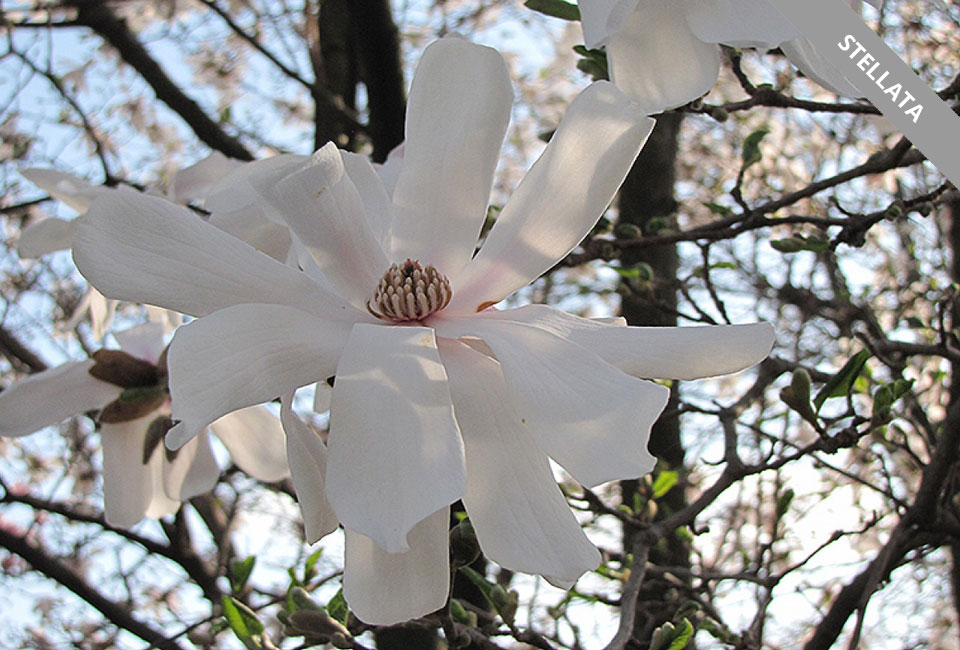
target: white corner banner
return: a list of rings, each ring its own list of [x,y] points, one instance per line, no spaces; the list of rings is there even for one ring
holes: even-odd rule
[[[768,0],[808,38],[818,52],[832,63],[886,117],[956,186],[960,188],[960,117],[918,77],[843,0]]]

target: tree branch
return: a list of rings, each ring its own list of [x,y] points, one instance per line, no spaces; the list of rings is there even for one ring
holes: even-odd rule
[[[157,97],[179,115],[190,127],[201,141],[227,156],[241,160],[252,160],[253,156],[237,139],[227,133],[203,111],[197,103],[183,92],[169,77],[139,41],[123,20],[114,14],[110,8],[100,0],[69,0],[65,6],[74,6],[78,10],[76,22],[92,29],[114,47],[125,62],[136,70],[153,89]]]
[[[110,622],[163,650],[184,650],[181,646],[158,631],[134,618],[126,608],[106,598],[83,578],[62,562],[30,544],[20,536],[14,534],[0,526],[0,546],[24,559],[37,571],[67,588],[100,612]]]

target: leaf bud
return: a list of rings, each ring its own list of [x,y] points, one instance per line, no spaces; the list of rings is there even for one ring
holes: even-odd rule
[[[303,610],[326,611],[323,607],[313,599],[307,591],[301,587],[293,587],[290,592],[291,599],[298,609]]]

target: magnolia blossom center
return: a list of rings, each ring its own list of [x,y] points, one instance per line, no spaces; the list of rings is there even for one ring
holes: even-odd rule
[[[374,297],[366,303],[368,311],[377,318],[390,321],[417,321],[445,308],[452,298],[452,291],[449,280],[433,266],[422,266],[419,261],[407,259],[403,264],[392,264],[379,282]]]

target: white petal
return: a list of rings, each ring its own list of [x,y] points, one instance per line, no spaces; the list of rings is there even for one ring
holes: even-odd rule
[[[757,48],[765,50],[775,47],[790,39],[797,38],[801,32],[768,0],[682,0],[685,14],[691,30],[700,40],[709,43],[720,43],[741,48]]]
[[[553,333],[589,350],[624,372],[637,377],[690,380],[733,373],[752,366],[767,357],[774,343],[775,331],[769,323],[730,325],[679,327],[628,327],[623,323],[612,325],[577,317],[544,305],[531,305],[517,309],[479,313],[476,318],[526,323]]]
[[[221,471],[212,450],[209,433],[205,430],[179,449],[171,462],[167,460],[166,449],[159,444],[155,452],[163,458],[163,489],[165,494],[172,499],[182,501],[198,495],[206,493],[213,489],[219,479]]]
[[[370,229],[376,242],[382,247],[386,244],[388,235],[393,218],[393,211],[392,204],[381,177],[367,156],[345,151],[340,151],[345,171],[354,184],[363,202],[365,215]]]
[[[334,374],[338,357],[350,331],[348,326],[330,322],[292,308],[276,305],[247,304],[224,309],[180,328],[175,335],[168,352],[168,363],[173,417],[181,422],[167,434],[167,447],[177,448],[219,418],[235,410],[268,401],[308,383]]]
[[[17,248],[20,257],[26,259],[37,258],[50,253],[71,248],[76,227],[76,221],[53,218],[46,218],[23,229],[20,235]]]
[[[497,362],[461,343],[441,338],[439,348],[448,376],[457,419],[463,437],[467,470],[467,491],[463,500],[485,555],[507,569],[574,580],[584,572],[595,569],[600,564],[600,553],[586,537],[557,485],[546,455],[539,449],[516,411]]]
[[[390,151],[384,163],[379,164],[373,163],[374,168],[381,180],[388,196],[392,197],[401,171],[403,166],[403,158],[404,144],[402,142]]]
[[[92,287],[88,291],[89,298],[88,305],[91,329],[93,336],[96,340],[102,340],[108,331],[113,321],[117,306],[117,301],[109,299]]]
[[[242,240],[255,248],[259,251],[283,263],[286,262],[291,245],[291,236],[288,227],[268,219],[260,208],[255,206],[244,209],[230,212],[221,212],[213,213],[208,220],[210,224]]]
[[[232,171],[244,165],[241,161],[228,158],[219,152],[214,151],[210,155],[193,165],[177,172],[173,177],[172,188],[172,200],[184,204],[201,201],[207,197],[218,183]]]
[[[468,265],[459,281],[453,284],[453,298],[447,313],[471,313],[484,303],[495,303],[532,281],[571,251],[593,227],[614,196],[653,127],[654,121],[639,114],[636,106],[608,82],[598,82],[590,86],[574,100],[543,154],[529,171],[505,206],[477,256]]]
[[[86,211],[95,198],[104,194],[113,192],[114,188],[93,185],[83,179],[52,169],[31,168],[20,170],[20,174],[37,186],[47,192],[54,198],[64,203],[79,213]]]
[[[164,339],[164,328],[162,324],[157,322],[148,322],[113,334],[123,351],[135,357],[156,363],[165,346]]]
[[[115,299],[152,304],[197,317],[237,303],[272,303],[296,306],[307,311],[335,313],[351,309],[339,299],[320,290],[307,276],[268,257],[241,241],[217,229],[187,210],[160,198],[127,193],[104,196],[81,218],[74,244],[74,259],[80,272],[104,294]]]
[[[426,48],[415,73],[407,106],[403,166],[392,198],[397,211],[392,230],[391,260],[398,263],[408,257],[433,266],[452,280],[473,254],[485,218],[494,174],[512,108],[513,94],[509,73],[501,55],[495,50],[453,36],[435,41]]]
[[[690,29],[680,4],[674,0],[640,0],[637,7],[606,45],[611,79],[628,95],[640,104],[643,113],[654,114],[683,105],[707,93],[717,81],[720,68],[720,58],[718,46],[697,39]]]
[[[377,283],[389,264],[365,216],[363,201],[352,180],[345,172],[342,157],[332,141],[316,152],[307,166],[263,190],[277,216],[281,217],[304,245],[326,278],[342,296],[360,305],[373,296]]]
[[[145,512],[146,517],[157,519],[177,512],[181,504],[179,499],[171,499],[164,490],[164,467],[166,462],[161,451],[160,455],[155,453],[148,464],[149,471],[152,478],[152,496]]]
[[[318,413],[322,413],[329,410],[332,394],[332,387],[324,380],[317,382],[314,395],[313,408],[314,412]]]
[[[781,49],[794,66],[798,68],[806,76],[824,88],[839,95],[849,97],[861,97],[863,93],[839,71],[833,63],[819,52],[807,38],[801,37],[783,44]]]
[[[434,324],[438,335],[451,338],[467,335],[482,338],[500,361],[504,377],[522,424],[527,427],[541,449],[559,463],[579,482],[590,487],[615,479],[635,478],[651,471],[656,461],[647,450],[650,428],[667,403],[669,391],[666,387],[626,375],[591,352],[550,332],[522,323],[476,317],[443,320]]]
[[[52,369],[26,377],[0,392],[0,435],[14,437],[28,434],[47,426],[57,424],[68,417],[100,408],[117,398],[122,390],[118,387],[94,378],[87,372],[94,364],[93,359],[67,363]]]
[[[233,461],[245,472],[256,479],[268,482],[278,481],[289,476],[286,458],[286,443],[281,424],[278,418],[265,408],[258,406],[253,406],[225,415],[210,425],[211,430],[227,448]]]
[[[281,398],[281,418],[286,435],[287,457],[294,486],[304,522],[307,543],[311,544],[337,529],[339,524],[335,513],[327,500],[325,482],[328,452],[326,446],[317,434],[304,424],[293,412],[291,408],[293,392]]]
[[[103,483],[105,515],[109,524],[120,527],[130,527],[142,519],[152,498],[154,486],[153,473],[150,465],[143,463],[144,444],[148,425],[157,416],[152,413],[144,417],[122,423],[102,424],[100,430],[103,453]]]
[[[402,553],[386,553],[371,539],[349,529],[345,529],[345,550],[343,586],[344,596],[354,614],[363,622],[373,625],[389,625],[399,623],[428,614],[444,606],[447,598],[450,582],[448,540],[449,508],[445,507],[414,526],[409,535],[410,550]]]
[[[282,154],[260,160],[245,163],[235,168],[213,187],[204,203],[204,208],[216,214],[252,209],[262,210],[262,196],[261,189],[271,186],[309,162],[310,156],[290,154]]]
[[[605,44],[609,38],[617,29],[624,18],[633,10],[638,0],[578,0],[585,45],[590,48],[598,48]]]
[[[359,324],[354,327],[338,365],[332,396],[329,444],[330,460],[327,476],[327,495],[342,525],[371,538],[390,554],[408,551],[407,534],[418,521],[463,497],[466,483],[462,443],[454,416],[445,372],[439,357],[433,330],[421,327],[376,326]]]
[[[179,312],[168,310],[162,308],[146,305],[145,310],[149,322],[161,324],[164,335],[173,333],[183,322],[183,317]]]

